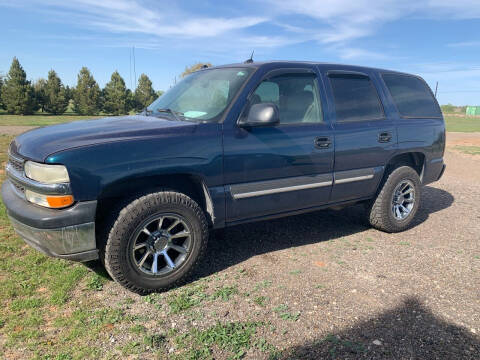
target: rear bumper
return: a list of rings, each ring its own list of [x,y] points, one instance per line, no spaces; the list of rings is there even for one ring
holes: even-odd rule
[[[440,180],[444,173],[445,172],[446,166],[444,163],[441,171],[437,179],[437,181]]]
[[[15,230],[24,240],[28,244],[34,248],[50,256],[60,258],[77,261],[86,261],[98,259],[98,251],[96,247],[95,226],[96,201],[80,202],[70,208],[62,210],[47,209],[30,203],[16,190],[10,180],[6,180],[2,186],[2,196],[8,215]]]
[[[440,179],[443,175],[446,168],[446,166],[443,161],[443,158],[437,158],[431,160],[427,163],[425,165],[422,182],[423,184],[427,184],[440,180]]]

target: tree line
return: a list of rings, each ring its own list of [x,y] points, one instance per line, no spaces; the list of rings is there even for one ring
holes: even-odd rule
[[[134,92],[127,88],[124,80],[117,71],[112,73],[110,80],[102,90],[87,67],[82,68],[77,77],[77,85],[72,88],[64,85],[58,75],[53,69],[49,71],[47,79],[40,79],[34,82],[28,81],[26,74],[18,59],[14,56],[9,72],[3,80],[0,76],[0,107],[6,110],[10,114],[28,115],[40,110],[52,114],[62,114],[67,110],[69,103],[73,102],[73,111],[81,115],[95,115],[101,112],[116,115],[128,114],[131,110],[140,111],[149,105],[164,92],[160,91],[155,92],[150,79],[145,74],[141,74]]]

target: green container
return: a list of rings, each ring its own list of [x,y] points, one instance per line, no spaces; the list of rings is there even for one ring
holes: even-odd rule
[[[467,106],[466,110],[466,114],[468,117],[468,115],[472,116],[476,115],[480,115],[480,106]]]

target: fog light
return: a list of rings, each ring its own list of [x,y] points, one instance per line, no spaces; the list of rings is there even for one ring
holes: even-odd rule
[[[64,208],[69,206],[74,203],[74,199],[72,195],[46,195],[37,193],[29,190],[25,190],[25,195],[27,200],[33,203],[44,207],[53,208]]]

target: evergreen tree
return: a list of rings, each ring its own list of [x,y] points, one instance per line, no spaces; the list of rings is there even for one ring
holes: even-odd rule
[[[45,87],[46,89],[46,80],[43,78],[39,78],[33,85],[34,90],[35,102],[34,110],[36,111],[40,109],[41,109],[42,112],[45,112],[46,96]]]
[[[136,106],[137,110],[141,110],[149,105],[158,97],[153,89],[151,81],[146,74],[141,74],[140,79],[139,77],[138,85],[135,91],[135,98]]]
[[[80,71],[78,75],[77,85],[74,92],[74,109],[78,114],[85,115],[93,115],[98,113],[100,108],[99,107],[101,103],[101,92],[99,87],[87,67],[83,67]]]
[[[136,109],[135,94],[129,89],[127,89],[126,92],[126,109],[127,113],[131,111]]]
[[[199,62],[187,67],[186,66],[184,72],[180,75],[182,78],[188,75],[205,67],[211,67],[212,65],[212,64],[208,62],[206,63]]]
[[[34,91],[30,81],[27,81],[25,72],[16,57],[14,57],[8,75],[4,84],[2,87],[2,101],[8,113],[15,114],[30,114],[33,112],[35,103],[34,95]]]
[[[74,89],[70,88],[67,84],[65,87],[65,96],[67,101],[73,100],[73,93]]]
[[[106,85],[104,91],[104,106],[103,108],[106,113],[110,113],[115,115],[128,114],[127,105],[127,91],[124,80],[116,70],[111,76],[111,80]]]
[[[45,90],[45,110],[53,114],[63,114],[66,110],[68,106],[68,100],[66,96],[66,92],[64,87],[60,79],[54,70],[50,70],[48,74],[48,79],[46,83]]]
[[[3,80],[3,76],[0,75],[0,109],[4,109],[2,98],[2,97],[1,93],[2,95]]]

